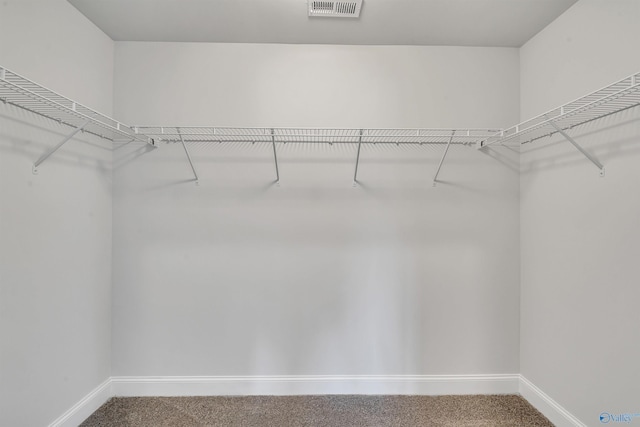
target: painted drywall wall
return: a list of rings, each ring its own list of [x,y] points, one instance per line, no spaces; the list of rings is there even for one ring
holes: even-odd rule
[[[640,111],[636,108],[571,131],[579,143],[606,166],[606,177],[600,179],[597,169],[568,143],[556,138],[523,149],[521,155],[521,232],[522,288],[521,373],[587,425],[600,425],[599,415],[603,412],[614,414],[639,412],[640,348],[638,330],[640,319],[637,302],[640,298],[638,257],[640,253],[640,199],[637,195],[637,185],[640,180],[638,141],[640,137]],[[521,110],[524,118],[540,113],[634,73],[640,71],[640,58],[634,54],[640,34],[640,1],[581,0],[521,49]]]
[[[358,187],[352,187],[356,145],[279,145],[278,154],[281,182],[276,186],[273,153],[267,144],[191,144],[191,155],[202,179],[196,187],[181,145],[162,144],[156,149],[131,144],[116,151],[114,177],[113,375],[232,375],[437,374],[513,373],[519,371],[519,229],[517,153],[506,147],[484,153],[467,146],[453,146],[441,172],[442,184],[432,189],[431,181],[444,147],[377,145],[362,148]],[[467,48],[116,43],[114,112],[120,120],[134,124],[348,127],[501,127],[518,120],[518,50]]]
[[[486,127],[507,126],[517,117],[518,105],[504,105],[518,98],[518,76],[514,74],[518,49],[395,46],[359,47],[349,46],[180,43],[137,43],[117,42],[116,47],[116,89],[114,102],[116,113],[141,125],[152,122],[192,125],[246,126],[248,122],[255,126],[380,127]]]
[[[111,168],[112,154],[110,144],[98,139],[80,136],[70,141],[41,166],[39,176],[31,173],[32,163],[62,139],[70,129],[0,102],[0,426],[43,426],[52,422],[110,376],[111,194]],[[8,68],[105,113],[112,113],[113,42],[65,1],[20,1],[0,1],[0,64]]]

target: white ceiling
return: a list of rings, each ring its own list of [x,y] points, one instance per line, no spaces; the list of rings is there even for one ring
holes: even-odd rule
[[[115,41],[164,41],[187,42],[343,44],[398,45],[435,45],[520,47],[578,0],[364,0],[361,17],[357,19],[331,18],[308,18],[306,0],[68,0]]]

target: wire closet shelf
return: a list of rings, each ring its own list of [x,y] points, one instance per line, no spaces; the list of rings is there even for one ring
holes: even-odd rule
[[[289,128],[209,127],[184,127],[134,126],[135,131],[140,132],[158,141],[182,144],[196,182],[200,179],[187,147],[187,143],[264,143],[272,145],[277,184],[280,180],[276,144],[299,143],[336,144],[349,144],[358,145],[353,180],[354,186],[357,181],[358,167],[360,156],[360,149],[363,144],[387,144],[404,145],[408,144],[419,145],[427,144],[444,146],[443,154],[433,179],[434,187],[450,145],[476,145],[497,131],[489,129],[366,129]]]
[[[299,143],[343,144],[358,144],[354,178],[356,182],[361,144],[387,144],[444,145],[443,154],[434,177],[434,185],[450,145],[474,145],[480,149],[496,144],[501,145],[512,141],[521,144],[527,144],[557,133],[562,135],[594,164],[604,177],[604,166],[577,143],[567,131],[579,126],[640,105],[640,73],[636,73],[615,83],[507,129],[435,128],[404,128],[386,129],[364,128],[294,128],[272,127],[129,126],[65,97],[7,69],[0,66],[0,101],[74,128],[72,132],[33,164],[35,174],[38,166],[80,131],[86,132],[114,142],[128,142],[137,141],[153,145],[158,141],[181,143],[197,181],[198,177],[187,147],[187,143],[270,143],[273,147],[277,179],[279,179],[276,144]]]
[[[502,144],[512,141],[516,141],[520,144],[532,143],[542,138],[553,135],[625,110],[640,105],[640,73],[636,73],[628,77],[582,97],[514,126],[496,133],[479,144],[479,148],[485,147],[495,144]]]
[[[237,142],[252,143],[313,143],[338,144],[342,143],[355,144],[440,144],[473,145],[494,135],[498,130],[492,129],[433,129],[423,128],[409,129],[331,128],[321,128],[243,127],[187,127],[134,126],[135,130],[157,141],[174,142],[198,142],[233,143]]]
[[[154,142],[144,135],[138,134],[130,127],[59,94],[1,66],[0,69],[0,101],[20,108],[55,121],[111,141],[137,141],[152,144]]]

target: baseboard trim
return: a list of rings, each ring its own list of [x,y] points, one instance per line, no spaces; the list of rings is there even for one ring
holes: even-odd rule
[[[385,395],[404,394],[427,395],[464,394],[508,394],[517,393],[519,389],[519,374],[500,374],[498,375],[416,375],[352,376],[227,376],[157,377],[112,377],[112,392],[114,396],[184,396],[229,395],[305,395],[328,394],[376,394]]]
[[[112,397],[111,378],[109,378],[93,390],[48,426],[51,427],[76,427],[81,423],[101,406],[110,398]]]
[[[219,395],[304,395],[327,394],[366,394],[387,395],[408,394],[417,395],[512,394],[519,393],[530,403],[558,427],[588,427],[521,374],[496,374],[494,375],[428,375],[308,376],[213,376],[111,377],[97,387],[47,427],[76,427],[110,398],[114,396],[132,397],[137,396],[196,396]]]
[[[546,417],[557,427],[588,427],[582,422],[554,400],[522,375],[520,375],[520,385],[519,392],[526,400]]]

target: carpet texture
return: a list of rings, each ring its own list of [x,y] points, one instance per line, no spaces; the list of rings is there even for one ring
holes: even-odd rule
[[[235,397],[156,397],[112,398],[81,424],[81,427],[162,427],[259,426],[263,427],[308,426],[404,426],[464,427],[479,426],[488,427],[519,426],[554,427],[551,423],[525,400],[517,395],[431,396],[374,396],[352,395],[328,395],[324,396],[257,396]]]

